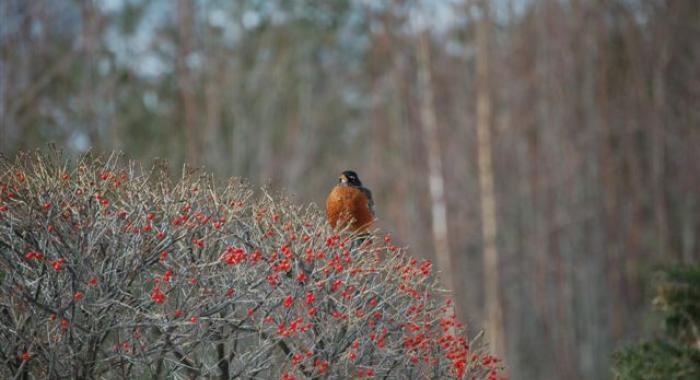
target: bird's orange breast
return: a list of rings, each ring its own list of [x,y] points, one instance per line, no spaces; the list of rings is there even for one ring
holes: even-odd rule
[[[368,198],[361,189],[347,186],[336,186],[330,193],[326,202],[326,211],[328,220],[332,227],[340,229],[348,226],[354,232],[365,232],[370,229],[374,221],[374,217],[370,208]]]

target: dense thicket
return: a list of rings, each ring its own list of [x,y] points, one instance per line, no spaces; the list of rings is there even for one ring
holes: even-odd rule
[[[415,378],[498,379],[500,361],[481,350],[481,339],[467,339],[450,302],[444,300],[432,274],[431,261],[414,259],[384,236],[355,237],[344,232],[334,233],[316,208],[298,206],[281,197],[252,193],[241,181],[231,180],[224,188],[216,186],[210,176],[186,170],[180,179],[173,182],[159,165],[147,170],[113,156],[105,161],[88,155],[71,165],[55,154],[20,154],[14,162],[0,157],[0,378],[8,378],[250,378],[291,380],[305,378]]]

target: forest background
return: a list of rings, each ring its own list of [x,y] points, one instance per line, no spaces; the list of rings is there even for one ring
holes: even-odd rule
[[[175,176],[185,162],[204,167],[222,179],[235,176],[295,194],[296,200],[322,205],[340,170],[354,168],[375,196],[379,226],[418,257],[434,259],[446,287],[453,290],[458,314],[476,330],[484,327],[513,379],[589,379],[610,377],[611,351],[652,334],[654,321],[645,316],[652,293],[647,283],[655,270],[673,263],[697,263],[700,251],[700,2],[693,0],[455,0],[433,1],[405,0],[240,0],[158,0],[44,1],[5,0],[0,3],[0,152],[8,156],[53,142],[73,156],[91,148],[102,153],[117,149],[147,164],[156,157],[167,159]]]

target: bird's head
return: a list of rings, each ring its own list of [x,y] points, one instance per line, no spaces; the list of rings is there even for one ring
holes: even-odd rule
[[[339,177],[339,185],[344,186],[361,187],[362,184],[356,172],[351,170],[343,171]]]

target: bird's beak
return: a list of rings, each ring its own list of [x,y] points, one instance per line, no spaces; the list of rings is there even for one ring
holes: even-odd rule
[[[339,179],[341,183],[345,183],[348,182],[348,178],[344,175],[341,175],[339,178]]]

